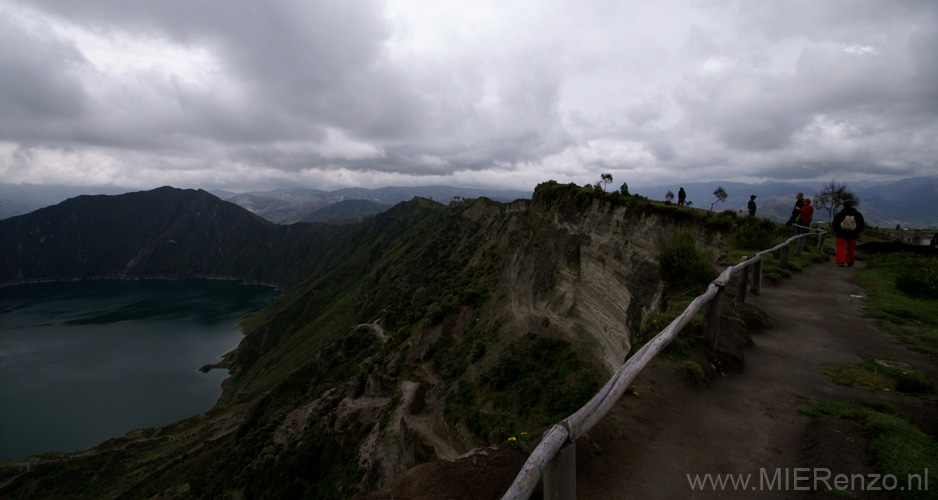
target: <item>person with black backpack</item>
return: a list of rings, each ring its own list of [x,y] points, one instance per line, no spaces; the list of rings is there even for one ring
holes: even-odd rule
[[[801,214],[801,209],[803,206],[803,193],[800,192],[796,194],[796,201],[790,217],[786,223],[786,227],[791,227],[798,219]]]
[[[849,201],[844,203],[844,208],[835,215],[832,224],[836,237],[837,254],[836,259],[837,265],[841,267],[852,267],[855,262],[855,252],[857,240],[860,234],[865,228],[865,222],[861,213]]]

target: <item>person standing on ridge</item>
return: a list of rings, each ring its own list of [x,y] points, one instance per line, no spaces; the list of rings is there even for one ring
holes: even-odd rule
[[[800,234],[806,233],[810,227],[813,217],[814,208],[811,204],[811,200],[806,198],[803,201],[803,205],[800,210],[800,214],[797,231]]]
[[[679,187],[678,200],[678,206],[684,206],[685,204],[686,197],[686,193],[683,187]]]
[[[751,216],[755,216],[757,208],[757,206],[755,200],[757,196],[752,194],[748,203],[748,215]]]
[[[791,215],[789,219],[786,223],[786,227],[791,227],[796,221],[801,214],[800,210],[803,205],[803,193],[800,192],[796,194],[796,201]]]
[[[837,250],[836,261],[838,266],[843,267],[852,267],[855,262],[855,252],[857,240],[860,234],[865,228],[865,222],[861,213],[853,206],[853,202],[849,201],[844,201],[844,207],[833,219],[832,225],[836,235],[836,242]]]

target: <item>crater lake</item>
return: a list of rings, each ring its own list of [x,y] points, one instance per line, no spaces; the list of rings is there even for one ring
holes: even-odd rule
[[[66,452],[84,450],[135,429],[162,426],[203,413],[217,402],[227,370],[198,371],[203,365],[218,362],[243,339],[237,324],[244,314],[263,308],[279,293],[274,288],[224,280],[192,279],[184,280],[94,280],[26,284],[0,287],[0,459],[16,460],[51,451]]]

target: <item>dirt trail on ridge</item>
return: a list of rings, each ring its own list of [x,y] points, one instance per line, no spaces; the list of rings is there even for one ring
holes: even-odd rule
[[[836,473],[863,474],[871,472],[866,455],[866,438],[855,425],[842,420],[814,419],[798,413],[815,401],[889,401],[901,409],[926,432],[935,433],[935,408],[906,395],[837,386],[820,369],[833,364],[858,363],[870,357],[890,357],[916,365],[934,380],[938,379],[935,360],[902,346],[862,314],[862,300],[867,291],[849,281],[859,268],[840,268],[832,262],[816,264],[777,285],[765,284],[760,295],[748,295],[746,301],[769,315],[773,328],[752,334],[754,346],[746,350],[743,370],[715,379],[709,388],[696,388],[680,374],[679,363],[660,358],[639,375],[635,384],[641,396],[624,398],[590,439],[602,450],[578,449],[578,499],[699,499],[754,498],[777,499],[826,497],[823,492],[795,490],[794,468],[827,468]],[[734,474],[752,478],[745,487],[692,489],[687,475]]]
[[[694,384],[681,372],[681,363],[659,355],[633,383],[639,395],[626,395],[603,421],[577,442],[577,498],[583,500],[650,499],[796,499],[833,498],[822,490],[795,490],[794,468],[827,468],[834,474],[870,474],[866,435],[854,424],[843,420],[809,418],[797,412],[815,401],[887,401],[897,406],[924,431],[934,435],[938,429],[935,407],[907,395],[838,386],[821,373],[821,368],[832,364],[859,363],[870,357],[894,358],[915,365],[936,381],[938,374],[934,358],[909,350],[878,329],[861,312],[864,290],[848,281],[859,268],[840,268],[831,262],[817,264],[777,284],[764,283],[761,295],[748,295],[746,301],[766,313],[774,326],[753,334],[754,346],[746,348],[743,368],[716,378],[707,388]],[[525,457],[513,449],[491,450],[455,462],[441,461],[417,467],[378,492],[367,495],[367,499],[443,499],[449,498],[500,499]],[[688,475],[702,478],[706,474],[733,474],[741,480],[749,479],[745,486],[692,488]],[[858,490],[857,498],[891,498]]]

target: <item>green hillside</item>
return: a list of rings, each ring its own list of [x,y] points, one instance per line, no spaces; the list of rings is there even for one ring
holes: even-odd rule
[[[167,189],[109,197],[82,197],[30,214],[0,221],[0,278],[4,281],[100,276],[227,276],[281,284],[284,292],[264,309],[243,319],[244,340],[222,363],[231,371],[220,400],[209,412],[166,427],[138,430],[84,452],[46,455],[0,465],[0,498],[350,498],[378,487],[406,469],[435,458],[452,457],[558,421],[586,401],[631,348],[632,337],[663,300],[657,260],[661,235],[676,231],[694,235],[698,244],[719,249],[737,223],[735,218],[653,203],[644,199],[549,182],[539,186],[532,199],[505,204],[482,198],[444,205],[419,197],[354,225],[337,227],[313,224],[275,225],[204,192]]]
[[[33,280],[114,277],[127,278],[149,276],[176,278],[196,276],[229,277],[280,285],[290,284],[323,263],[328,246],[322,244],[332,239],[336,229],[325,225],[303,224],[282,226],[271,223],[234,204],[223,201],[205,191],[185,190],[166,187],[150,191],[111,196],[80,196],[34,212],[0,221],[0,283]]]

